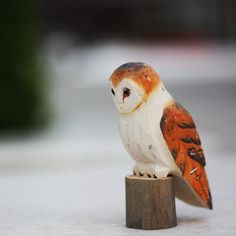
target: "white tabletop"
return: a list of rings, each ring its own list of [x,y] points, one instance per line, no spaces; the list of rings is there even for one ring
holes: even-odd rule
[[[125,228],[125,209],[124,176],[130,173],[131,163],[124,151],[102,149],[89,153],[87,161],[85,158],[81,161],[71,160],[67,164],[65,160],[60,163],[44,166],[41,162],[41,165],[22,166],[7,168],[0,175],[1,196],[0,201],[0,216],[1,220],[0,231],[0,235],[32,236],[37,235],[114,235],[158,235],[157,231],[145,231]],[[236,184],[235,171],[236,161],[234,155],[220,155],[208,149],[207,168],[212,191],[214,208],[212,211],[190,206],[177,200],[176,203],[178,222],[178,226],[174,228],[166,230],[161,230],[161,235],[183,235],[187,234],[196,235],[236,235],[235,215],[236,209],[235,198],[236,200]]]

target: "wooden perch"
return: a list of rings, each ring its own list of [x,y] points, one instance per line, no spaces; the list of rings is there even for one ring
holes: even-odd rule
[[[176,226],[177,224],[176,218],[175,199],[172,177],[160,178],[161,179],[139,177],[135,176],[126,176],[125,180],[126,190],[126,226],[130,228],[143,229],[151,230],[158,229],[170,228]]]

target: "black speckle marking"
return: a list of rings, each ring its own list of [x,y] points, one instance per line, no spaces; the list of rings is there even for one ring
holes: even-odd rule
[[[115,97],[115,93],[113,87],[111,90],[111,92]]]
[[[150,144],[149,147],[150,151],[153,147],[152,144]]]
[[[162,86],[162,91],[165,92],[165,90]]]
[[[139,171],[140,176],[143,176],[144,174],[140,172]]]
[[[178,151],[174,149],[171,153],[172,153],[173,158],[176,159],[178,152]]]
[[[148,174],[148,177],[151,178],[151,176],[152,175]]]

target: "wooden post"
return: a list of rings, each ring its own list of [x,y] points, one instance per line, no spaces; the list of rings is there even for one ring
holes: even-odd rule
[[[170,228],[177,225],[175,203],[175,198],[173,185],[173,181],[172,177],[160,178],[161,179],[139,177],[135,176],[126,176],[125,180],[126,190],[126,226],[130,228],[143,229],[151,230],[158,229]]]

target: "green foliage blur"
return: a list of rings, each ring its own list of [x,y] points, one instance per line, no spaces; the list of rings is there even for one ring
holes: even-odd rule
[[[4,1],[0,3],[0,131],[24,129],[37,126],[42,122],[43,94],[43,87],[42,72],[39,63],[39,31],[38,4],[33,1]]]

